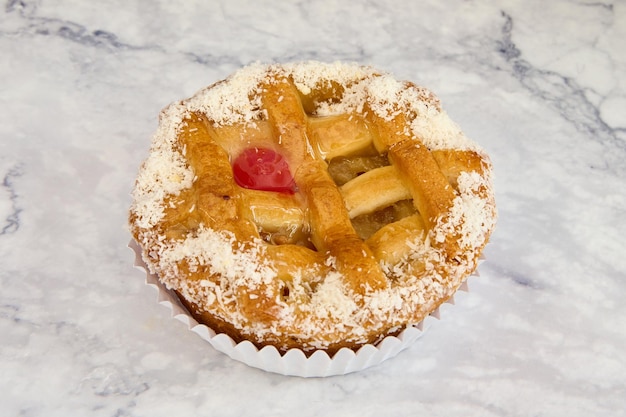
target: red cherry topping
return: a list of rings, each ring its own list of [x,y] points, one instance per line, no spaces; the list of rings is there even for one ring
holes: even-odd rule
[[[296,190],[296,185],[287,163],[281,155],[270,149],[264,148],[251,148],[243,151],[233,162],[233,168],[234,178],[237,184],[245,188],[266,191],[272,191],[293,194]]]

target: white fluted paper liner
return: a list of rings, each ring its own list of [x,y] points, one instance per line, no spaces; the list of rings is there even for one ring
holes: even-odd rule
[[[217,350],[233,359],[263,370],[284,375],[306,377],[323,377],[348,374],[369,368],[395,356],[419,339],[430,326],[432,321],[440,318],[441,311],[454,304],[454,296],[438,308],[419,324],[408,327],[397,336],[388,336],[375,345],[368,344],[355,351],[343,347],[332,358],[325,352],[320,350],[307,357],[300,349],[292,349],[282,355],[274,346],[265,346],[261,350],[248,341],[237,343],[229,336],[223,333],[219,334],[207,326],[199,323],[193,318],[182,304],[174,292],[165,288],[155,275],[150,273],[141,256],[141,249],[133,239],[128,246],[135,252],[134,266],[146,272],[146,283],[158,291],[157,300],[160,304],[170,308],[172,316],[187,325],[189,329],[211,344]],[[458,290],[468,292],[467,280]]]

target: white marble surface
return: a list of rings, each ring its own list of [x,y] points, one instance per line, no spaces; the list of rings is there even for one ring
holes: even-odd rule
[[[218,2],[148,1],[7,0],[0,11],[0,377],[0,416],[330,416],[626,416],[626,54],[626,3],[622,1],[395,1],[391,5],[370,1],[224,1]],[[496,168],[500,221],[479,278],[413,347],[382,365],[360,373],[324,379],[290,378],[255,370],[219,354],[156,303],[154,290],[144,285],[142,274],[133,268],[125,221],[134,177],[147,149],[159,109],[253,61],[284,61],[305,59],[346,60],[370,64],[432,88],[464,131],[490,151]]]

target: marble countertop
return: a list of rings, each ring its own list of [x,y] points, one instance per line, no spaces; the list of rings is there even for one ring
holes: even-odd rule
[[[385,7],[382,2],[297,1],[143,2],[58,0],[5,0],[0,17],[0,416],[384,416],[626,416],[626,187],[626,3],[615,1],[397,1]],[[310,59],[354,61],[371,65],[426,86],[438,94],[451,117],[491,154],[495,167],[500,219],[479,278],[470,281],[470,289],[410,348],[379,366],[344,376],[308,379],[282,376],[250,368],[223,355],[171,317],[132,262],[126,220],[135,174],[147,151],[160,109],[254,61],[279,62]]]

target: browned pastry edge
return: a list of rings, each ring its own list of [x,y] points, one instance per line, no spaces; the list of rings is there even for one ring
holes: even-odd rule
[[[291,338],[291,343],[282,346],[278,346],[270,343],[256,341],[253,335],[245,334],[238,330],[230,323],[220,318],[205,311],[201,311],[197,305],[185,299],[178,291],[174,291],[178,299],[183,305],[191,316],[199,323],[205,325],[217,334],[225,334],[231,338],[236,344],[247,341],[253,344],[259,350],[266,346],[273,346],[283,355],[291,349],[300,349],[308,358],[318,349],[302,349],[302,345],[300,341]],[[356,343],[342,342],[340,343],[334,343],[323,349],[331,358],[342,348],[346,348],[356,352],[367,343]],[[376,344],[385,337],[390,336],[397,336],[405,329],[397,329],[384,335],[378,335],[367,344]]]

